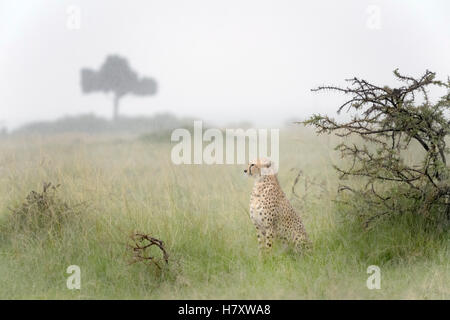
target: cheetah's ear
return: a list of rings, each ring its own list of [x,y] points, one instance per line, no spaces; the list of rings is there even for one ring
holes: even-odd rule
[[[272,163],[273,162],[268,159],[264,159],[262,160],[261,161],[261,165],[260,163],[261,168],[267,168],[271,167]]]

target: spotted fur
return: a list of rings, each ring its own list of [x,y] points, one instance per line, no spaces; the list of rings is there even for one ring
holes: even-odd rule
[[[244,171],[247,175],[256,179],[251,195],[250,202],[250,217],[257,230],[258,241],[261,248],[271,249],[274,237],[276,237],[286,242],[294,244],[297,251],[302,251],[304,248],[309,246],[310,242],[300,216],[293,208],[282,189],[272,167],[273,163],[268,160],[259,160],[249,163],[248,168]]]

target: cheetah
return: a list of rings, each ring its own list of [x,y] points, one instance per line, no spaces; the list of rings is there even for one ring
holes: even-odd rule
[[[274,236],[280,239],[287,243],[293,243],[297,252],[310,247],[310,241],[300,216],[294,209],[283,191],[278,181],[277,176],[273,168],[274,164],[270,160],[263,159],[251,161],[243,172],[249,176],[256,178],[250,200],[250,217],[256,228],[259,245],[261,249],[271,249]]]

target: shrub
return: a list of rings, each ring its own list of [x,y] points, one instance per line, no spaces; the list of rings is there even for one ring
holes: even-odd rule
[[[449,133],[450,123],[445,113],[450,108],[450,90],[436,102],[430,100],[428,90],[434,87],[450,89],[450,78],[446,83],[435,80],[435,73],[427,71],[419,78],[402,75],[396,69],[393,76],[404,85],[394,88],[378,86],[359,78],[348,79],[351,85],[344,88],[332,86],[322,86],[312,91],[332,90],[343,93],[351,97],[338,108],[338,114],[345,109],[351,116],[349,121],[339,122],[327,116],[315,115],[302,124],[316,126],[318,133],[334,133],[340,137],[358,136],[363,143],[342,142],[336,148],[343,158],[350,160],[351,165],[346,168],[335,166],[342,180],[350,177],[363,178],[364,187],[355,189],[347,185],[340,187],[340,191],[347,190],[352,191],[353,195],[345,198],[346,203],[353,207],[364,220],[366,227],[378,218],[394,214],[419,213],[431,219],[446,217],[447,223],[450,219],[449,199],[450,195],[449,170],[445,161],[448,151],[445,139]],[[409,163],[404,159],[405,152],[412,152],[413,142],[417,143],[422,152],[416,152],[413,163]],[[367,204],[368,211],[362,213],[355,205],[361,201]]]
[[[12,209],[6,220],[1,226],[1,232],[3,236],[18,236],[22,238],[35,239],[41,239],[47,236],[52,236],[60,234],[64,225],[71,219],[81,214],[80,205],[71,206],[60,198],[57,193],[59,185],[54,185],[50,183],[44,183],[42,192],[31,191],[26,198],[24,202]]]

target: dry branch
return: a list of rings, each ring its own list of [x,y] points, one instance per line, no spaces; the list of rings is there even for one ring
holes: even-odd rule
[[[133,257],[129,264],[132,264],[141,261],[148,264],[153,264],[160,269],[161,269],[159,262],[157,257],[151,256],[148,253],[149,248],[153,246],[158,247],[161,251],[163,255],[163,259],[168,265],[169,257],[164,245],[164,242],[158,239],[146,234],[140,233],[133,233],[130,237],[133,242],[133,245],[128,244],[127,247],[133,251]]]

